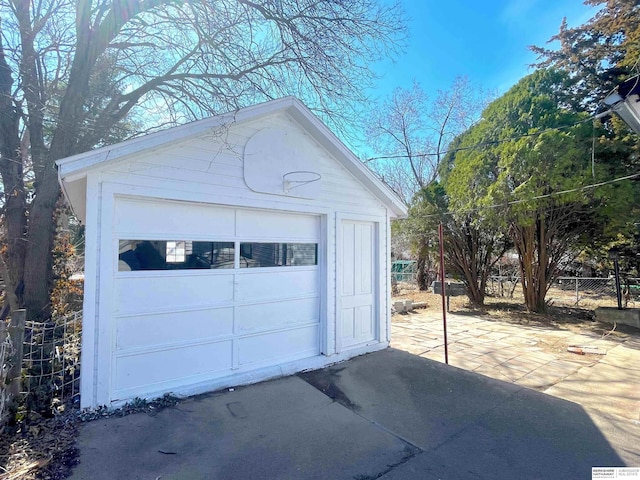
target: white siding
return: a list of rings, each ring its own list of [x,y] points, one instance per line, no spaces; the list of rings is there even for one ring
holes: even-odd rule
[[[375,253],[381,284],[376,286],[377,340],[388,340],[388,263],[388,208],[287,115],[280,112],[258,122],[247,122],[109,164],[92,175],[86,194],[92,211],[87,218],[87,233],[96,248],[95,268],[86,285],[96,290],[85,298],[96,303],[87,310],[95,319],[95,325],[87,326],[86,351],[98,352],[84,364],[83,406],[93,406],[164,391],[181,390],[182,386],[245,373],[250,374],[258,369],[325,354],[328,364],[341,349],[339,338],[345,325],[336,320],[336,279],[336,247],[341,219],[353,218],[375,223],[380,249]],[[318,267],[271,268],[194,271],[118,272],[117,253],[119,239],[140,240],[265,241],[318,242]],[[253,192],[244,182],[243,146],[260,129],[279,126],[289,129],[303,145],[321,177],[319,195],[312,199]]]
[[[278,114],[262,120],[258,123],[247,123],[240,125],[233,125],[219,135],[213,134],[204,138],[194,139],[141,155],[132,160],[123,160],[105,170],[103,174],[104,181],[125,185],[161,189],[158,195],[167,198],[198,198],[203,202],[217,203],[218,198],[225,198],[229,204],[236,204],[233,199],[252,201],[256,205],[266,205],[277,202],[294,210],[330,205],[334,209],[366,214],[386,216],[386,209],[382,203],[336,161],[293,121],[286,114]],[[260,129],[275,126],[281,126],[289,129],[304,140],[307,154],[315,160],[314,166],[322,176],[320,197],[313,200],[257,193],[248,189],[244,181],[242,154],[244,146],[251,136]]]

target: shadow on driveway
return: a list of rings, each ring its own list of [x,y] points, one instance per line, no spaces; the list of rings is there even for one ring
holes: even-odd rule
[[[363,417],[381,426],[418,448],[421,453],[380,478],[387,479],[415,478],[472,479],[480,478],[495,479],[542,479],[591,478],[591,466],[624,466],[625,462],[592,420],[579,405],[509,383],[503,382],[392,349],[358,358],[347,363],[300,375],[318,388],[341,393],[335,400],[348,399],[348,406]],[[618,448],[633,466],[640,465],[640,429],[627,422],[625,430],[609,422],[601,422],[610,438],[619,443]]]
[[[192,398],[152,416],[140,414],[91,422],[82,427],[79,442],[81,464],[74,471],[73,479],[265,479],[453,479],[546,479],[591,478],[591,466],[640,465],[638,427],[627,425],[622,436],[618,425],[607,421],[597,426],[579,405],[392,349],[388,349],[317,371],[224,392]]]

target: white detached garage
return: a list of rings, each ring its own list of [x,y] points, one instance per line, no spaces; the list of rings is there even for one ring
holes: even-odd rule
[[[324,365],[389,346],[389,296],[390,219],[407,214],[404,205],[297,99],[288,97],[60,160],[58,166],[61,185],[77,216],[86,226],[85,283],[81,391],[81,407],[118,404],[135,397],[152,397],[168,392],[191,394],[270,378]]]

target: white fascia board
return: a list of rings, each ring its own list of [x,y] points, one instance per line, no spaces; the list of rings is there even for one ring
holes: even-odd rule
[[[269,114],[279,109],[285,108],[293,103],[293,97],[284,97],[284,98],[264,103],[227,113],[156,132],[140,137],[128,140],[112,145],[67,157],[56,161],[59,176],[65,181],[69,180],[73,181],[85,176],[87,171],[102,164],[125,158],[143,151],[149,151],[177,141],[182,141],[200,135],[214,128],[251,119],[252,120]]]
[[[288,109],[288,113],[307,131],[353,175],[361,182],[392,211],[395,218],[402,218],[407,216],[408,212],[407,206],[399,199],[395,193],[374,175],[372,171],[361,162],[323,122],[298,100],[292,97],[292,108]]]
[[[612,106],[624,100],[622,96],[621,96],[616,92],[614,92],[606,97],[603,102],[608,106]]]
[[[119,143],[69,157],[56,161],[59,176],[66,181],[67,179],[74,180],[83,176],[94,167],[140,152],[154,149],[177,140],[185,139],[205,132],[218,124],[219,116],[183,125],[129,140]],[[216,122],[212,122],[215,118]]]
[[[182,141],[205,133],[209,130],[225,125],[258,119],[278,111],[285,111],[306,130],[352,174],[390,209],[395,217],[406,217],[407,208],[397,195],[375,176],[341,141],[336,135],[297,98],[289,96],[245,108],[232,112],[204,119],[150,134],[62,159],[56,161],[59,178],[64,190],[64,184],[77,181],[85,177],[89,171],[102,165],[124,159],[143,151],[147,152],[177,141]]]
[[[71,182],[66,180],[63,182],[59,177],[59,182],[64,196],[76,217],[84,225],[86,221],[86,209],[87,181],[86,177],[83,177]]]

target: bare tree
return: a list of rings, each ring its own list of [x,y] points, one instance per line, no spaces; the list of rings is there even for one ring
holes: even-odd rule
[[[479,118],[480,114],[489,102],[491,95],[483,89],[472,85],[467,77],[456,77],[449,90],[437,92],[436,97],[431,101],[418,83],[414,82],[410,89],[396,88],[389,98],[376,105],[369,115],[370,119],[367,126],[367,137],[375,152],[375,157],[369,160],[369,164],[384,181],[409,204],[416,193],[433,182],[439,175],[439,167],[449,145],[455,137],[471,127]]]
[[[378,173],[407,203],[418,190],[430,183],[435,166],[430,155],[423,155],[428,150],[427,121],[426,114],[428,107],[427,95],[415,81],[411,89],[396,88],[388,99],[376,106],[370,117],[370,121],[367,127],[367,136],[376,152],[380,152],[381,158],[370,164]]]
[[[377,106],[369,115],[370,121],[367,127],[367,134],[377,155],[368,162],[374,170],[408,205],[412,205],[412,211],[420,210],[424,195],[430,196],[425,190],[432,186],[440,174],[440,166],[448,147],[455,138],[474,124],[489,101],[490,95],[482,89],[471,85],[467,77],[457,77],[448,91],[439,91],[431,103],[418,83],[414,82],[411,89],[397,88],[390,97]],[[418,221],[418,225],[413,221],[395,229],[395,235],[403,231],[413,238],[413,249],[418,261],[417,283],[420,289],[426,290],[435,278],[434,274],[437,261],[434,255],[434,232],[431,223]]]
[[[372,77],[368,64],[398,49],[405,35],[400,6],[369,0],[201,0],[187,3],[173,0],[0,0],[0,173],[4,190],[3,210],[6,245],[2,252],[7,266],[9,290],[17,291],[13,307],[24,305],[35,316],[47,315],[51,280],[51,251],[55,226],[54,211],[59,196],[55,160],[138,133],[138,127],[153,128],[237,108],[282,95],[297,95],[340,128]]]

